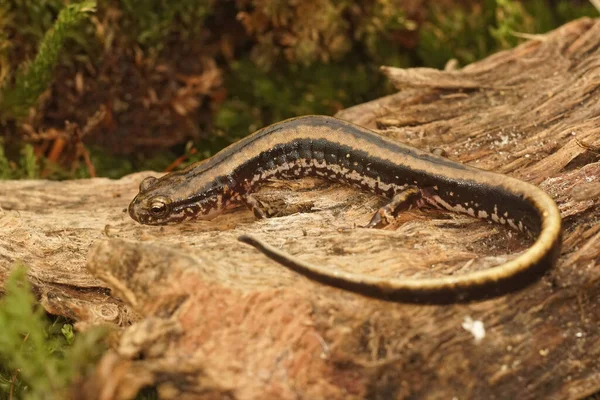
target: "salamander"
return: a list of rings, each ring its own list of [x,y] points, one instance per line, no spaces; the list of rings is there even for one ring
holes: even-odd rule
[[[243,203],[259,218],[270,217],[272,211],[252,195],[268,179],[295,179],[312,176],[346,184],[390,199],[389,203],[378,210],[366,227],[381,227],[391,222],[396,214],[413,206],[428,205],[497,222],[534,238],[532,245],[514,259],[486,270],[426,279],[390,279],[332,270],[324,266],[310,264],[276,249],[253,236],[245,235],[238,238],[281,264],[320,282],[374,297],[398,301],[437,303],[468,301],[491,297],[522,288],[534,281],[557,262],[561,244],[561,218],[558,208],[550,196],[536,186],[508,176],[476,168],[390,140],[367,129],[336,118],[324,116],[304,116],[283,121],[264,128],[231,145],[207,160],[192,164],[183,170],[170,173],[160,178],[147,177],[140,183],[139,192],[128,207],[129,215],[139,223],[153,225],[172,224],[197,218],[210,219],[229,208]]]

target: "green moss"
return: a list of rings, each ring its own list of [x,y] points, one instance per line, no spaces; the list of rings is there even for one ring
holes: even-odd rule
[[[412,64],[410,57],[410,52],[396,40],[394,40],[394,36],[410,36],[412,31],[417,30],[417,23],[407,18],[403,9],[399,6],[397,2],[390,0],[381,0],[373,2],[366,14],[357,19],[355,28],[354,37],[357,42],[350,51],[356,51],[357,44],[362,47],[370,62],[379,65],[391,65],[401,67],[406,67]]]
[[[600,11],[592,3],[588,1],[584,1],[578,5],[574,6],[572,1],[563,0],[558,3],[556,7],[555,16],[556,14],[556,25],[558,26],[575,19],[583,17],[598,18],[600,15]]]
[[[59,399],[68,398],[69,385],[90,371],[104,348],[100,341],[105,334],[105,329],[92,329],[73,338],[71,325],[61,318],[49,320],[44,311],[37,303],[27,280],[27,269],[21,265],[16,265],[4,285],[5,294],[0,303],[0,325],[3,331],[0,337],[0,391],[6,394],[12,390],[14,398],[27,399]]]
[[[22,150],[21,167],[24,172],[24,176],[28,179],[34,179],[39,178],[39,167],[38,163],[37,158],[34,153],[34,150],[32,146],[26,143]]]
[[[257,66],[249,58],[232,63],[232,68],[226,79],[226,85],[231,94],[230,99],[224,102],[215,115],[214,124],[223,143],[234,141],[265,125],[290,117],[309,114],[332,114],[344,107],[370,100],[385,93],[384,80],[375,65],[360,65],[349,58],[335,63],[315,63],[309,66],[294,64],[285,64],[268,72]]]
[[[4,87],[0,96],[0,119],[18,119],[24,117],[30,108],[36,103],[38,98],[49,85],[52,80],[54,71],[67,34],[72,29],[91,12],[95,11],[95,1],[86,1],[70,5],[61,10],[52,29],[46,32],[40,44],[38,52],[34,60],[28,65],[22,66],[16,74],[14,86]],[[29,5],[32,12],[37,12],[38,8],[33,5]]]
[[[97,176],[107,177],[117,179],[132,172],[145,170],[164,171],[174,159],[179,156],[170,151],[165,150],[150,157],[140,155],[135,157],[124,155],[114,155],[97,146],[91,146],[89,149],[91,160],[96,170]],[[89,172],[81,166],[76,174],[81,177],[89,177]]]
[[[555,4],[550,5],[547,0],[531,0],[523,3],[524,6],[529,14],[534,17],[535,31],[541,33],[549,31],[570,21],[583,17],[587,17],[596,18],[600,16],[600,11],[596,9],[590,1],[586,1],[576,2],[568,0],[563,0],[559,1]]]
[[[23,145],[20,157],[18,160],[18,165],[16,162],[9,160],[5,153],[3,140],[0,137],[0,179],[36,179],[40,177],[40,169],[38,160],[31,145],[27,144]]]
[[[10,163],[5,153],[3,140],[0,137],[0,179],[10,179],[12,176],[11,170]]]
[[[513,0],[495,0],[494,25],[490,27],[490,35],[493,38],[498,49],[507,49],[516,46],[522,40],[515,35],[516,32],[523,33],[534,33],[534,27],[533,18],[529,15],[520,2]]]
[[[424,66],[439,68],[443,68],[447,61],[451,59],[456,59],[463,65],[471,63],[492,52],[494,44],[489,34],[488,29],[493,18],[492,13],[488,7],[474,6],[470,11],[461,7],[457,7],[447,10],[434,5],[429,19],[421,27],[419,43],[417,52]]]
[[[514,0],[484,0],[482,4],[475,4],[469,8],[455,6],[449,9],[433,6],[429,18],[421,25],[419,45],[417,51],[423,65],[442,69],[447,61],[453,58],[458,60],[462,66],[481,59],[497,51],[510,48],[524,41],[519,33],[542,33],[555,28],[573,19],[585,16],[598,16],[597,10],[586,1],[580,4],[566,0],[560,1],[556,7],[545,0],[518,1]]]
[[[555,20],[552,10],[552,7],[549,7],[545,0],[530,0],[523,4],[528,14],[534,16],[533,22],[534,26],[534,32],[539,33],[547,32],[557,26]]]
[[[59,12],[64,6],[64,0],[5,0],[0,3],[0,9],[2,32],[15,40],[7,43],[7,58],[14,62],[18,62],[34,55],[39,42],[43,38],[45,33],[51,28]]]
[[[121,3],[127,19],[132,21],[131,33],[139,44],[146,48],[159,50],[163,48],[170,35],[175,32],[184,34],[178,40],[186,40],[202,29],[205,18],[210,15],[213,1],[208,0],[123,0]]]

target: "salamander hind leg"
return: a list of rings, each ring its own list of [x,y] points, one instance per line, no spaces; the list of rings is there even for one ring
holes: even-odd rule
[[[399,212],[410,209],[414,206],[418,206],[422,196],[420,189],[414,186],[411,186],[396,194],[388,204],[380,208],[373,216],[369,223],[364,227],[369,228],[379,228],[387,225],[393,222],[393,221]]]

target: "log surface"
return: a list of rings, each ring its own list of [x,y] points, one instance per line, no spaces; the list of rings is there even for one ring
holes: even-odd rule
[[[156,385],[162,398],[295,399],[381,399],[402,398],[577,399],[600,391],[600,207],[600,20],[580,19],[509,51],[499,53],[457,71],[382,68],[399,93],[342,111],[337,116],[376,130],[381,134],[422,149],[443,148],[451,159],[513,176],[539,185],[557,201],[563,217],[564,243],[558,266],[527,289],[483,302],[430,306],[385,302],[315,283],[278,265],[235,239],[244,232],[256,235],[300,258],[339,269],[387,277],[435,277],[487,268],[510,259],[527,246],[527,240],[503,227],[463,216],[427,209],[404,212],[396,224],[380,231],[359,228],[385,200],[346,187],[312,179],[290,182],[274,182],[260,191],[261,200],[281,204],[282,216],[257,222],[248,210],[238,209],[212,220],[165,227],[140,226],[124,212],[143,178],[154,173],[137,173],[116,181],[97,179],[63,182],[33,181],[0,181],[0,282],[17,261],[29,266],[29,276],[47,311],[75,319],[81,329],[96,323],[109,323],[123,328],[118,345],[101,359],[95,375],[80,387],[83,398],[122,399],[133,395],[143,386]],[[484,327],[484,337],[477,336],[473,324]]]

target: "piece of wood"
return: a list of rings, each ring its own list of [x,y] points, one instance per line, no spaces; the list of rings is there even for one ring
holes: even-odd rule
[[[502,263],[527,246],[527,240],[502,227],[465,217],[426,209],[403,213],[396,225],[383,230],[358,229],[384,201],[373,196],[317,180],[274,183],[261,192],[262,199],[288,205],[283,216],[257,222],[248,210],[238,209],[214,220],[164,227],[139,226],[124,211],[146,173],[138,173],[116,181],[97,179],[65,182],[21,181],[0,183],[0,280],[18,259],[30,267],[29,275],[47,311],[79,320],[79,328],[104,321],[123,327],[120,344],[103,357],[94,376],[78,388],[84,398],[125,399],[143,386],[156,385],[162,398],[294,399],[492,398],[503,399],[578,399],[600,390],[600,210],[598,202],[600,127],[600,20],[581,19],[519,46],[456,71],[382,69],[401,91],[394,95],[342,111],[338,116],[379,130],[381,134],[423,149],[445,148],[449,158],[537,183],[557,201],[564,219],[564,245],[558,266],[535,284],[522,291],[483,302],[437,306],[388,303],[317,284],[278,265],[235,239],[242,233],[252,233],[304,259],[345,270],[392,277],[428,277],[462,273]],[[486,336],[476,340],[473,326],[482,325]]]

